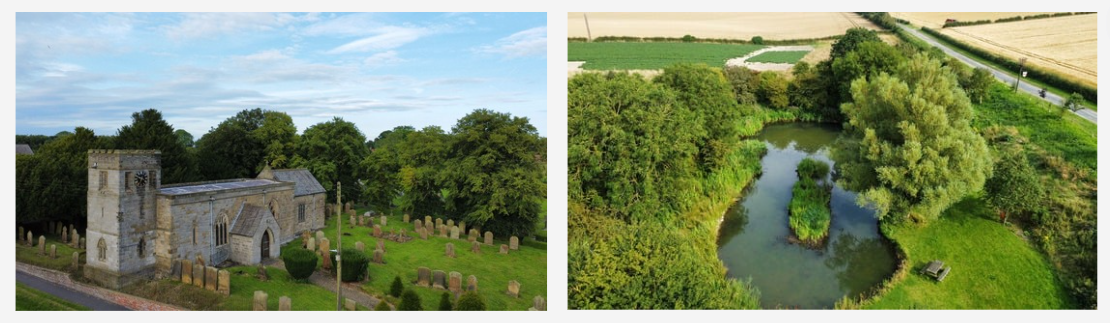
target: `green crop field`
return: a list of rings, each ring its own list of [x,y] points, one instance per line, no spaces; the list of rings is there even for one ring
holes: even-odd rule
[[[748,59],[747,62],[768,63],[787,63],[791,64],[796,63],[809,53],[809,51],[769,51],[760,54]]]
[[[668,43],[660,42],[646,43],[624,42],[603,42],[595,43],[569,42],[568,47],[568,61],[586,61],[582,69],[593,70],[652,69],[660,69],[678,63],[702,63],[712,66],[723,66],[727,59],[741,57],[764,47],[760,45],[693,43]]]

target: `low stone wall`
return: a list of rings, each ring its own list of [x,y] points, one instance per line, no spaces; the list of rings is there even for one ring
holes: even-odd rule
[[[70,289],[78,291],[127,308],[136,311],[179,311],[184,309],[174,306],[106,289],[74,282],[67,273],[52,270],[17,262],[16,263],[16,270],[63,286]]]

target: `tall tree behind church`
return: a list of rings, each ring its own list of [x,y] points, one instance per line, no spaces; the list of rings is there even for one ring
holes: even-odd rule
[[[150,109],[132,114],[132,124],[121,127],[117,133],[116,144],[116,149],[149,149],[160,150],[163,171],[162,184],[169,184],[195,181],[201,178],[197,171],[196,159],[187,152],[184,145],[179,142],[178,137],[174,132],[174,128],[163,119],[161,112],[155,109]]]

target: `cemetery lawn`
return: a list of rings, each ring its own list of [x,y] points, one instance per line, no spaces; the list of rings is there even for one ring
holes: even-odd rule
[[[910,269],[905,279],[897,283],[886,294],[864,308],[883,309],[1045,309],[1074,308],[1046,258],[1033,245],[1013,232],[1013,226],[1004,226],[998,222],[997,215],[979,198],[971,197],[951,207],[937,220],[923,227],[907,226],[886,228],[889,237],[901,244],[905,251]],[[917,272],[933,259],[942,261],[953,269],[942,283]]]
[[[72,256],[72,252],[80,252],[79,261],[83,263],[85,259],[84,250],[73,248],[61,242],[59,237],[46,235],[46,256],[39,255],[38,236],[34,237],[36,245],[33,247],[20,243],[15,244],[17,248],[16,253],[18,262],[59,271],[68,272],[71,270]],[[54,243],[57,247],[57,259],[49,259],[49,246]]]
[[[16,282],[16,311],[89,311],[90,309],[84,306],[76,304],[70,302],[54,296],[29,287],[24,284]]]
[[[403,229],[415,239],[403,244],[385,240],[384,264],[369,263],[369,280],[363,284],[363,290],[396,306],[400,303],[397,298],[388,295],[390,286],[395,277],[400,276],[406,289],[413,289],[421,298],[424,310],[436,310],[443,291],[415,285],[418,267],[427,267],[432,270],[441,270],[449,274],[452,270],[462,274],[464,288],[469,275],[476,275],[478,282],[478,290],[484,301],[488,310],[510,310],[523,311],[531,307],[533,297],[539,295],[547,299],[547,258],[546,243],[520,239],[520,250],[511,250],[508,255],[499,254],[499,245],[508,243],[508,237],[495,237],[493,246],[481,245],[481,254],[473,254],[466,234],[460,232],[460,240],[440,237],[429,235],[428,240],[421,240],[412,225],[403,223],[401,215],[390,215],[383,232]],[[354,248],[355,242],[360,241],[366,245],[366,252],[371,260],[378,239],[371,236],[372,226],[353,228],[346,223],[348,219],[344,215],[343,244],[344,248]],[[336,235],[335,219],[331,218],[323,231],[335,250]],[[520,298],[511,298],[506,293],[509,280],[517,280],[520,284]],[[445,257],[445,245],[449,242],[454,243],[456,258]],[[298,237],[283,248],[300,247],[302,241]],[[366,209],[358,209],[360,217]],[[376,215],[373,222],[379,223]],[[418,218],[423,222],[423,215]]]
[[[336,311],[336,293],[308,282],[296,282],[286,271],[271,267],[267,267],[268,281],[263,282],[257,279],[257,266],[239,266],[227,268],[231,274],[232,293],[222,304],[222,310],[248,311],[252,310],[254,291],[261,290],[268,294],[267,311],[278,311],[280,296],[287,296],[291,298],[291,310],[296,311]],[[370,310],[360,305],[358,311],[365,311]],[[295,241],[299,246],[299,240]]]

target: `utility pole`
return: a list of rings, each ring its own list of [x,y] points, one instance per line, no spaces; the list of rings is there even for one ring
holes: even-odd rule
[[[342,216],[343,205],[341,201],[341,182],[337,182],[337,201],[339,213],[336,217],[337,225],[337,239],[336,248],[337,252],[336,259],[336,273],[337,287],[336,291],[337,295],[337,311],[341,311],[343,304],[342,300],[341,271],[341,258]]]
[[[1014,89],[1016,92],[1019,87],[1020,83],[1020,79],[1024,77],[1026,73],[1025,74],[1024,67],[1024,62],[1025,64],[1027,57],[1023,57],[1019,59],[1019,71],[1018,75],[1014,84]]]
[[[588,17],[586,13],[584,12],[583,14],[587,31],[587,41],[592,41],[592,38],[588,21]]]

